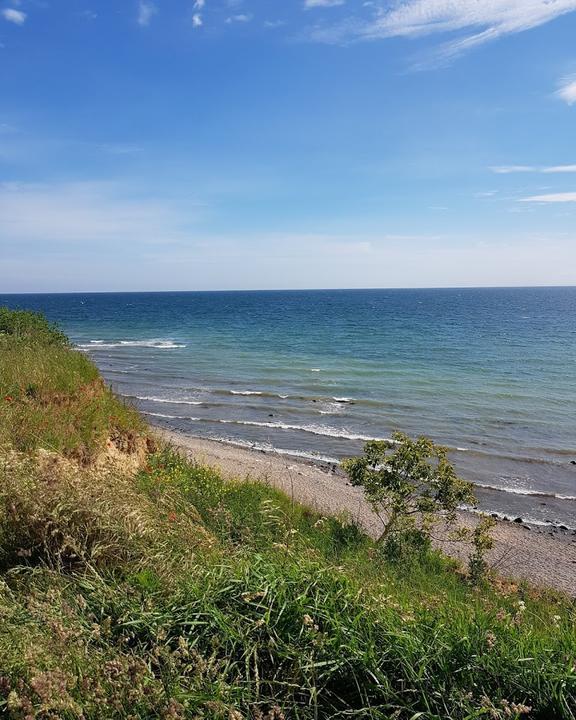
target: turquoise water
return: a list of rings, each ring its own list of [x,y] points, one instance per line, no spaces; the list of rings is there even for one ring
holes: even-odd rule
[[[395,290],[52,295],[0,296],[0,304],[38,309],[60,323],[76,343],[93,358],[114,388],[146,413],[150,421],[192,434],[332,462],[359,451],[366,438],[387,438],[396,429],[414,435],[423,433],[452,448],[452,457],[460,473],[477,483],[480,508],[534,521],[576,527],[576,339],[576,288]]]

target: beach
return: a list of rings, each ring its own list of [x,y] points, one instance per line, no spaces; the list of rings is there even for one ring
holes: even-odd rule
[[[361,489],[350,486],[342,472],[330,464],[321,465],[298,458],[255,450],[166,430],[155,428],[157,434],[196,462],[216,467],[228,478],[250,479],[269,484],[283,491],[296,501],[309,506],[324,514],[348,514],[373,537],[377,537],[382,524],[364,499]],[[498,520],[493,532],[495,547],[486,555],[490,566],[501,575],[512,579],[529,581],[532,585],[553,588],[576,597],[576,534],[572,531],[541,529],[518,523]],[[437,546],[451,556],[465,560],[465,552],[462,544],[438,541]],[[471,528],[478,519],[473,513],[461,512],[458,519],[466,526]]]

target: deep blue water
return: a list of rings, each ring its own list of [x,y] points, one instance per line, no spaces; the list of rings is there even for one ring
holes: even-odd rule
[[[337,459],[360,451],[364,438],[386,438],[396,429],[415,435],[424,433],[453,449],[452,457],[460,473],[478,484],[481,508],[576,527],[576,439],[576,288],[534,288],[530,289],[491,289],[89,294],[0,296],[0,304],[40,310],[61,324],[74,341],[93,358],[111,384],[157,423],[198,435],[318,458]]]

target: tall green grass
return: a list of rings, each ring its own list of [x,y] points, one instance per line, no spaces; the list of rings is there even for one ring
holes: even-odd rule
[[[412,720],[520,718],[572,720],[576,717],[576,608],[570,599],[501,580],[474,589],[455,563],[433,552],[392,564],[349,518],[324,517],[261,483],[227,481],[213,469],[188,461],[163,445],[148,454],[137,471],[92,462],[77,448],[96,447],[111,426],[109,419],[85,425],[83,389],[100,382],[91,363],[65,346],[42,345],[66,355],[31,354],[27,344],[5,342],[4,348],[22,363],[12,375],[14,397],[25,406],[22,390],[28,382],[39,385],[33,402],[73,415],[73,438],[65,444],[59,430],[51,441],[73,459],[31,452],[51,438],[47,428],[23,444],[1,416],[4,447],[0,452],[0,716],[17,719],[100,719],[313,720],[355,718]],[[129,425],[132,411],[126,410],[126,430],[138,435],[142,424]],[[115,401],[100,389],[99,402]]]
[[[102,381],[96,367],[87,357],[71,348],[66,337],[40,316],[22,311],[10,311],[0,307],[0,443],[24,451],[40,447],[90,462],[103,449],[110,438],[123,447],[131,444],[135,434],[143,432],[144,426],[137,413],[119,400]]]

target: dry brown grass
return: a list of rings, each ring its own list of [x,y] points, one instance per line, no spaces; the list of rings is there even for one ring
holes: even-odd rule
[[[0,453],[0,563],[4,570],[19,564],[44,565],[54,568],[71,569],[86,566],[111,568],[128,565],[137,570],[140,562],[153,563],[155,557],[174,556],[177,549],[182,548],[190,561],[199,545],[205,548],[213,542],[192,506],[185,513],[179,512],[181,501],[177,492],[166,489],[153,501],[139,490],[134,480],[136,454],[122,455],[115,447],[108,460],[101,458],[98,465],[88,468],[54,454],[41,451],[35,458],[11,450]]]

